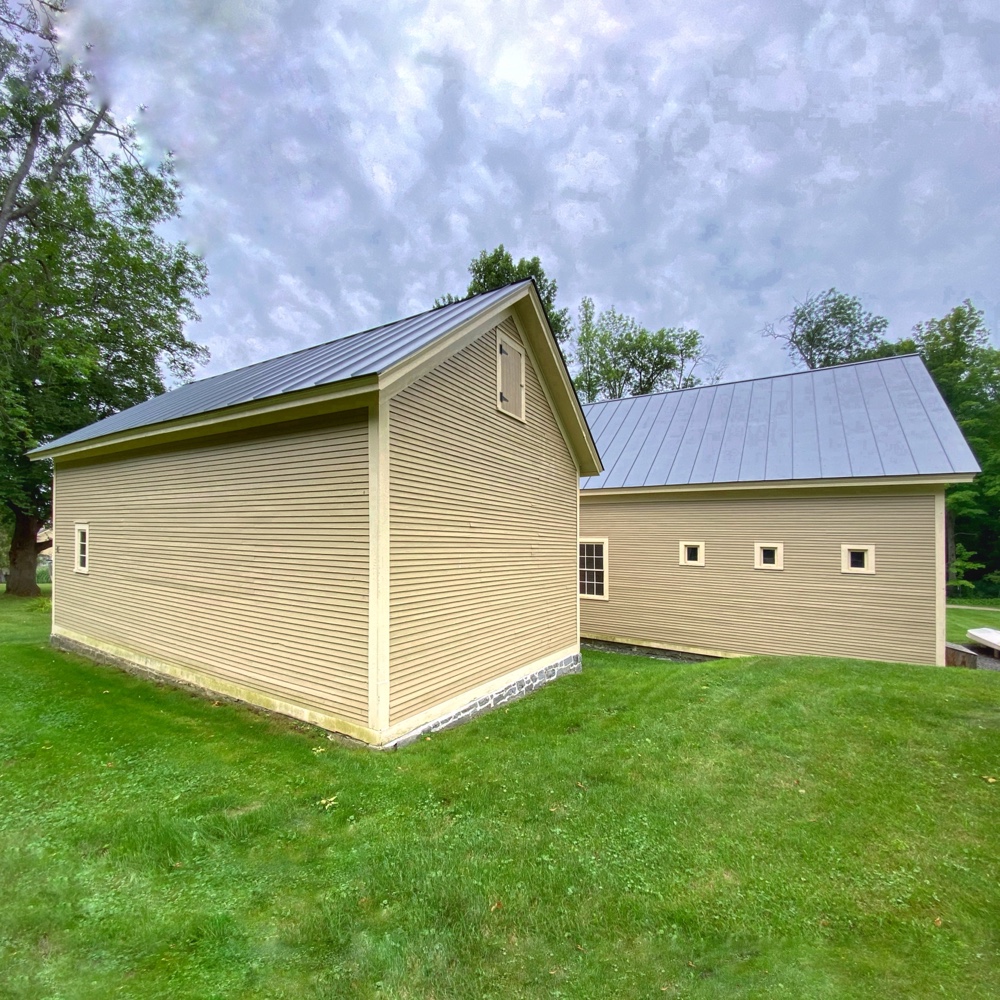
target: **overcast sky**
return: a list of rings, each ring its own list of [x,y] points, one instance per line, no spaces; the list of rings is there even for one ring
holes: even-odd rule
[[[96,77],[123,116],[144,105],[138,126],[151,155],[172,148],[186,194],[183,220],[170,230],[206,255],[212,291],[189,335],[211,347],[210,374],[346,334],[428,308],[444,292],[463,293],[471,257],[502,242],[518,257],[538,255],[574,317],[582,295],[631,314],[647,326],[696,326],[733,378],[788,370],[782,350],[757,332],[808,294],[834,285],[886,316],[896,337],[970,296],[997,329],[1000,214],[1000,6],[997,0],[704,0],[695,3],[553,2],[337,2],[309,0],[78,0],[68,36],[73,49],[86,40]]]

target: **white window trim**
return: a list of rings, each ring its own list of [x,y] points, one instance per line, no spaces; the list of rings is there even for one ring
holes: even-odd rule
[[[754,542],[754,568],[762,570],[783,570],[783,543],[769,542]],[[775,550],[775,564],[764,564],[762,550],[767,548]]]
[[[518,343],[497,329],[496,366],[496,390],[495,397],[497,410],[505,415],[522,423],[526,423],[525,413],[526,409],[526,354],[524,346]],[[502,376],[499,350],[502,345],[520,358],[521,404],[521,414],[513,413],[503,407],[500,400]]]
[[[679,565],[684,566],[696,566],[703,567],[705,564],[705,545],[703,541],[697,541],[689,540],[679,542]],[[687,559],[687,546],[698,546],[699,556],[698,560],[692,561]]]
[[[577,558],[577,588],[579,598],[585,600],[598,600],[607,601],[609,597],[609,550],[607,537],[579,537],[578,541]],[[602,544],[603,550],[604,595],[579,593],[579,548],[580,544]]]
[[[876,571],[875,558],[875,546],[871,544],[846,544],[841,546],[841,572],[846,574],[865,575],[874,575]],[[866,551],[865,568],[851,568],[850,563],[850,551],[862,550]]]
[[[91,534],[88,522],[76,522],[74,526],[73,571],[79,574],[88,574],[91,560]],[[79,561],[80,551],[80,537],[82,531],[86,534],[86,565],[82,568]]]

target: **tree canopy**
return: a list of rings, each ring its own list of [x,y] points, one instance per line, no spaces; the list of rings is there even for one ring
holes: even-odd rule
[[[546,275],[538,256],[529,259],[521,258],[515,263],[510,252],[501,244],[491,251],[484,250],[470,262],[468,269],[471,277],[465,297],[497,289],[528,278],[534,279],[554,335],[559,343],[564,343],[571,337],[572,327],[568,309],[556,309],[557,282]],[[448,294],[435,301],[435,308],[461,300],[457,296]]]
[[[164,391],[166,374],[186,378],[207,353],[185,336],[185,323],[197,318],[194,301],[206,292],[204,261],[184,244],[166,240],[158,230],[161,223],[179,214],[180,190],[169,161],[151,169],[143,163],[134,130],[115,121],[107,105],[92,101],[87,74],[76,64],[60,63],[53,17],[62,10],[56,3],[38,7],[0,0],[0,431],[0,501],[14,518],[9,592],[34,592],[35,532],[51,515],[50,466],[28,461],[26,450]]]
[[[578,372],[573,382],[582,401],[589,402],[691,387],[701,382],[694,370],[708,359],[699,331],[672,327],[650,331],[635,320],[612,307],[597,314],[593,300],[585,296],[580,305],[575,360]]]
[[[888,327],[888,321],[883,317],[864,310],[859,299],[832,288],[807,298],[776,323],[769,326],[764,331],[784,344],[791,359],[811,369],[835,365],[854,360],[875,350],[882,341],[882,335]]]

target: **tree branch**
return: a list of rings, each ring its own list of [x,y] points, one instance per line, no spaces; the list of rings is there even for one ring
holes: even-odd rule
[[[43,182],[46,187],[51,187],[77,151],[90,145],[102,122],[107,116],[109,108],[106,103],[100,106],[92,123],[78,138],[71,142],[51,166]],[[10,222],[25,217],[35,210],[42,200],[44,194],[40,192],[18,208],[6,211],[6,197],[4,210],[6,214],[0,214],[0,241],[1,243]]]
[[[23,157],[4,194],[3,200],[0,204],[0,244],[2,244],[7,229],[12,218],[11,214],[14,202],[25,179],[33,164],[39,141],[43,122],[40,112],[32,122],[29,138]]]

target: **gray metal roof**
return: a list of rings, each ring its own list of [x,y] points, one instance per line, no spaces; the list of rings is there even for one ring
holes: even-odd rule
[[[223,409],[235,405],[382,372],[509,297],[531,283],[530,279],[401,320],[222,374],[185,384],[43,445],[39,450],[48,450],[172,420]]]
[[[595,403],[583,406],[604,465],[603,474],[581,479],[582,490],[678,485],[866,477],[963,474],[979,472],[979,465],[919,355],[910,355],[770,377]]]

